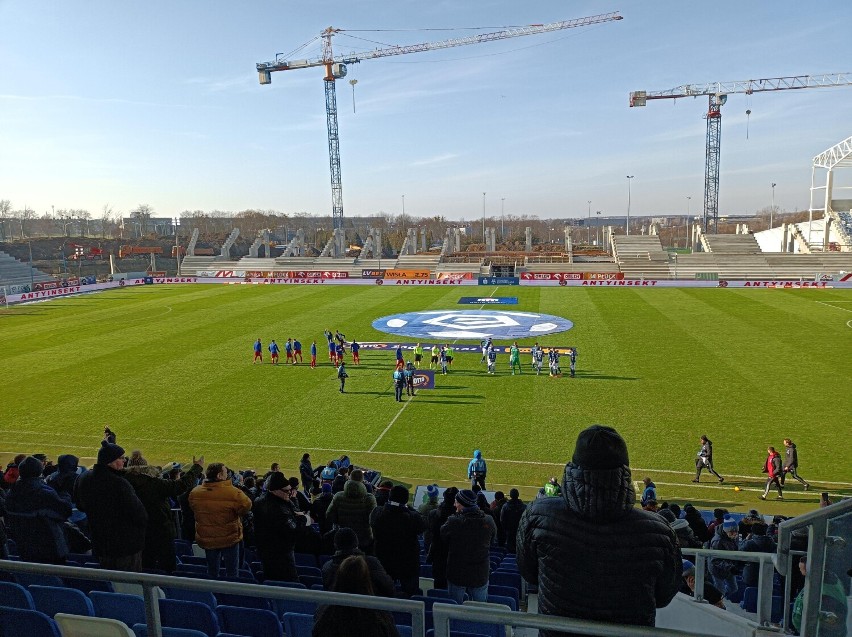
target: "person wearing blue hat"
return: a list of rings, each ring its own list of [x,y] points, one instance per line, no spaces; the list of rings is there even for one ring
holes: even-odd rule
[[[710,562],[710,572],[713,577],[715,585],[730,599],[735,596],[739,588],[736,576],[741,570],[742,564],[734,560],[725,558],[712,558]],[[738,522],[731,515],[725,515],[722,524],[716,527],[714,536],[710,541],[710,549],[735,552],[739,550],[738,537],[739,539]]]

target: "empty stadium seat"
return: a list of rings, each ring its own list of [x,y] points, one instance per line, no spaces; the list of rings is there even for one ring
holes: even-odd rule
[[[58,627],[54,620],[43,613],[33,610],[0,606],[0,635],[6,636],[47,637],[61,637]],[[5,604],[6,599],[2,598]]]
[[[77,589],[87,594],[93,591],[114,592],[112,584],[108,581],[104,580],[69,578],[63,578],[64,586]]]
[[[223,630],[248,637],[282,637],[283,633],[281,623],[273,611],[260,609],[239,607],[225,605],[219,605],[216,610],[220,625]]]
[[[60,587],[64,586],[63,581],[60,577],[51,575],[46,575],[30,573],[16,573],[14,576],[16,582],[21,585],[28,588],[29,586],[34,585]]]
[[[83,593],[76,589],[62,587],[33,585],[28,588],[35,605],[35,609],[53,618],[58,613],[91,617],[95,614],[91,600]]]
[[[23,609],[28,610],[35,610],[35,605],[32,597],[28,590],[19,584],[11,582],[0,582],[0,602],[3,606]]]
[[[159,605],[162,625],[175,628],[187,628],[199,630],[209,637],[216,637],[219,632],[219,628],[217,616],[208,606],[203,603],[168,599],[159,599]]]
[[[165,587],[164,591],[167,598],[187,601],[191,601],[203,603],[215,611],[217,601],[213,593],[209,591],[203,591],[184,589],[177,587]]]
[[[114,619],[60,613],[56,615],[55,620],[63,637],[135,637],[134,632],[122,622]]]
[[[161,627],[163,637],[206,637],[205,633],[201,631],[190,629],[186,629],[167,627]],[[146,624],[138,623],[132,627],[134,633],[136,637],[147,637],[148,633]],[[218,637],[225,637],[220,634]]]
[[[235,594],[227,593],[215,593],[217,603],[217,607],[222,605],[250,609],[270,610],[272,608],[271,599],[252,595]]]
[[[105,618],[114,619],[122,622],[131,627],[137,623],[144,623],[146,620],[144,599],[140,596],[121,593],[112,593],[100,591],[93,591],[89,594],[94,610],[95,616]]]
[[[312,637],[312,633],[314,624],[314,614],[288,612],[283,615],[283,623],[285,632],[288,637]]]

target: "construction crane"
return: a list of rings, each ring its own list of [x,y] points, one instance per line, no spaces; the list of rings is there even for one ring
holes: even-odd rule
[[[320,34],[323,41],[321,57],[312,59],[288,60],[277,58],[273,61],[256,64],[260,85],[271,84],[271,72],[317,67],[325,67],[325,95],[332,196],[332,213],[334,229],[343,228],[343,210],[341,173],[335,81],[347,75],[347,65],[371,59],[457,47],[598,24],[623,19],[617,12],[545,24],[536,24],[466,37],[410,45],[376,49],[360,53],[334,56],[332,48],[332,38],[345,30],[329,27]]]
[[[852,74],[846,73],[807,75],[717,83],[682,85],[669,90],[655,92],[637,91],[630,93],[630,107],[645,106],[648,100],[675,99],[688,97],[709,96],[709,106],[706,116],[707,123],[703,228],[708,232],[708,222],[712,221],[714,233],[717,229],[718,212],[719,172],[721,133],[721,107],[726,103],[728,94],[746,94],[790,90],[847,86],[852,85]]]

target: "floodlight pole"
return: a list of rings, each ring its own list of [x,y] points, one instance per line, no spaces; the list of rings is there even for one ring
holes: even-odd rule
[[[628,201],[626,223],[626,235],[630,235],[630,230],[629,226],[630,220],[631,198],[631,182],[635,175],[627,175],[626,177],[628,181]]]

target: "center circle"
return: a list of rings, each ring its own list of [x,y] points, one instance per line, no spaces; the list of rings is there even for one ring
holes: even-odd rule
[[[471,339],[480,340],[485,338],[504,339],[515,339],[540,336],[567,331],[573,327],[573,322],[557,316],[527,312],[488,310],[447,310],[401,313],[383,317],[373,321],[372,326],[376,330],[394,335],[428,339],[433,338]]]

